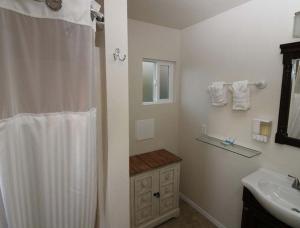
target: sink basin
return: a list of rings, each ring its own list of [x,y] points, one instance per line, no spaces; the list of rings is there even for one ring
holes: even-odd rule
[[[292,186],[294,179],[284,175],[265,169],[259,169],[259,170],[242,179],[243,184],[254,196],[261,205],[271,214],[275,217],[288,225],[296,228],[300,228],[300,191],[293,189]]]

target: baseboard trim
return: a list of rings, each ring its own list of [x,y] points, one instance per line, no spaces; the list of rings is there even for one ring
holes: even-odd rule
[[[205,217],[217,227],[220,228],[227,228],[223,224],[216,219],[203,209],[193,201],[185,195],[182,193],[180,193],[180,198],[201,214]]]
[[[147,223],[140,226],[137,227],[139,228],[152,228],[165,222],[172,218],[178,217],[180,213],[180,209],[178,208],[172,211],[157,218],[151,221],[150,221]]]

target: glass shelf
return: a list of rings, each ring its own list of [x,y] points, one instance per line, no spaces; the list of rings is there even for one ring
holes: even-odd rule
[[[206,136],[201,136],[195,140],[214,146],[225,150],[226,150],[244,157],[251,158],[257,156],[261,154],[261,152],[256,150],[252,149],[239,145],[235,144],[231,145],[227,145],[223,144],[223,141],[217,138],[205,135]]]

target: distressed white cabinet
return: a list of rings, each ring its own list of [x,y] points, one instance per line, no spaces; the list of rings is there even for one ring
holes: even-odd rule
[[[154,156],[150,156],[152,163],[135,156],[135,161],[140,163],[145,162],[143,171],[131,176],[131,228],[147,228],[153,227],[173,217],[177,217],[179,214],[179,188],[180,166],[180,160],[177,156],[170,154],[176,158],[170,165],[168,160],[166,160],[160,164],[153,163],[153,158],[159,160],[161,159],[155,154],[158,152],[151,152]],[[164,155],[170,152],[164,151]],[[135,166],[134,165],[131,160],[131,166]],[[149,170],[145,167],[149,165]],[[156,167],[152,169],[151,165]],[[143,155],[141,155],[143,159]]]

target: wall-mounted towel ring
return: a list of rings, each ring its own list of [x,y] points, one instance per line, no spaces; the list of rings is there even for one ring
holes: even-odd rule
[[[118,60],[124,62],[125,61],[127,57],[125,53],[122,57],[121,54],[120,49],[118,48],[116,48],[114,54],[113,54],[115,62],[116,61]]]

